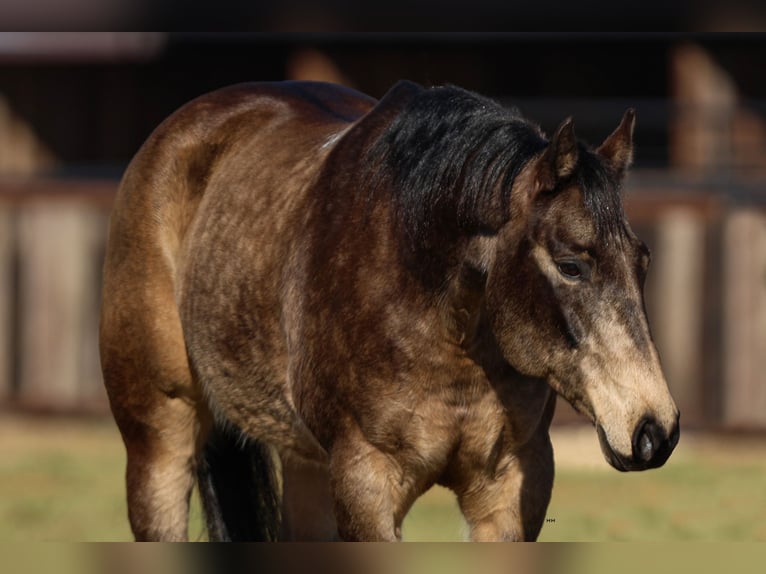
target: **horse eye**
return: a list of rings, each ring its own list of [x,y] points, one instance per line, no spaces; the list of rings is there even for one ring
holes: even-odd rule
[[[564,276],[571,279],[577,279],[582,278],[585,274],[583,267],[585,264],[578,261],[562,261],[557,263],[557,267],[560,273]]]

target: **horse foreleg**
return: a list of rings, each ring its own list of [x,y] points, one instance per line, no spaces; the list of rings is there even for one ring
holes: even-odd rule
[[[538,430],[529,442],[515,452],[508,455],[508,463],[500,474],[489,479],[485,476],[478,478],[462,492],[458,492],[459,503],[470,528],[470,538],[475,541],[535,541],[544,522],[552,490],[554,470],[553,453],[547,428]]]
[[[330,468],[331,487],[335,503],[335,512],[339,535],[344,541],[397,541],[401,539],[401,522],[403,515],[400,481],[395,478],[397,474],[397,465],[389,456],[378,450],[363,438],[356,440],[347,440],[340,444],[336,444],[331,451]]]

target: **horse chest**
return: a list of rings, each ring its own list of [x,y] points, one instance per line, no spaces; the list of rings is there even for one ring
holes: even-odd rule
[[[465,383],[448,386],[435,392],[408,401],[407,406],[391,416],[380,419],[366,429],[370,441],[396,459],[404,474],[417,475],[429,482],[439,481],[441,476],[453,463],[456,458],[468,461],[473,465],[482,464],[488,460],[499,435],[503,434],[507,426],[505,411],[495,394],[487,387]]]
[[[420,461],[435,474],[435,481],[449,485],[477,472],[492,472],[526,445],[540,427],[551,392],[545,385],[509,384],[510,389],[499,392],[484,380],[483,384],[458,385],[454,388],[448,388],[417,406],[416,413],[400,431],[399,435],[406,438],[398,444],[404,448],[400,451],[404,464],[411,460]]]

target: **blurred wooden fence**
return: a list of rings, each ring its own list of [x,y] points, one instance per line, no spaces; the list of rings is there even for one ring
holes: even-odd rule
[[[634,229],[652,248],[653,260],[646,289],[649,317],[671,389],[681,409],[684,425],[766,428],[766,212],[761,208],[742,208],[728,200],[722,187],[690,194],[688,186],[664,186],[662,178],[644,181],[639,177],[629,186],[625,206]],[[34,181],[21,183],[0,183],[0,402],[15,407],[71,411],[106,410],[107,404],[101,382],[97,346],[100,275],[110,208],[117,182]],[[567,420],[567,408],[561,406],[559,420]]]
[[[103,410],[108,406],[101,382],[97,340],[101,266],[110,210],[116,182],[26,181],[0,184],[0,369],[0,396],[8,402],[26,407],[59,410]]]

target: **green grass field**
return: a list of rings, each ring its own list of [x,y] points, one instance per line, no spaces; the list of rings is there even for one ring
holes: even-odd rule
[[[684,435],[677,451],[663,469],[629,474],[612,471],[599,456],[595,436],[591,429],[557,430],[553,435],[558,465],[553,497],[540,539],[546,541],[766,541],[766,440],[756,437]],[[0,425],[0,541],[125,541],[131,538],[127,522],[123,485],[124,452],[117,432],[111,420],[54,420],[3,415]],[[419,500],[404,523],[404,540],[421,541],[455,541],[465,539],[465,528],[452,495],[444,489],[434,489]],[[193,539],[204,538],[196,504],[190,532]]]

